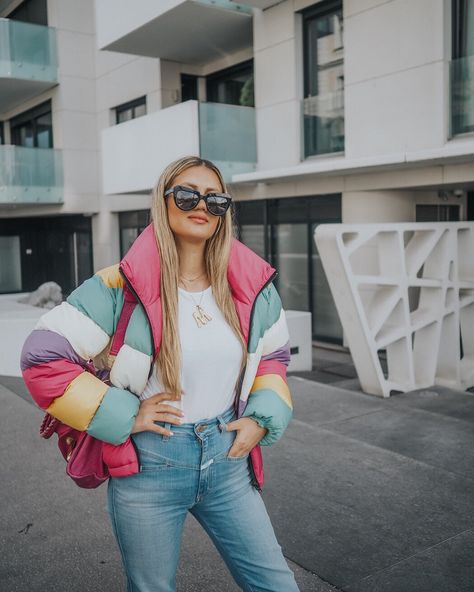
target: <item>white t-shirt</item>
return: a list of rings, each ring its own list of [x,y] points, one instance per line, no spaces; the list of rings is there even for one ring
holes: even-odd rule
[[[233,405],[236,383],[239,374],[242,351],[240,342],[225,319],[214,298],[211,285],[203,291],[190,293],[178,286],[179,324],[179,332],[182,354],[181,382],[183,393],[180,401],[162,401],[184,411],[183,423],[192,423],[211,418],[224,413]],[[166,390],[156,376],[156,365],[141,396],[142,400]],[[196,308],[196,304],[200,304],[203,309],[212,319],[199,328],[193,315]]]

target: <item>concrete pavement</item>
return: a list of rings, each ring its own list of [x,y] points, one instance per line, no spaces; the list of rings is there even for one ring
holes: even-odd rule
[[[275,446],[263,448],[266,476],[263,495],[278,538],[302,592],[472,592],[474,586],[474,480],[472,474],[474,455],[474,395],[435,388],[383,399],[290,375],[289,382],[295,405],[294,417],[283,438]],[[66,591],[116,592],[125,589],[118,552],[107,520],[104,486],[92,491],[80,490],[64,473],[64,463],[53,439],[44,442],[37,434],[43,413],[32,404],[20,379],[0,377],[0,441],[2,452],[2,536],[0,544],[0,589],[5,592]],[[178,591],[237,591],[223,561],[200,526],[190,515],[186,523],[178,575]]]

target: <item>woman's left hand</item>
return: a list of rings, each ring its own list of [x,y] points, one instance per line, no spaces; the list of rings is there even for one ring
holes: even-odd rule
[[[260,441],[264,437],[268,430],[258,425],[256,421],[249,417],[241,417],[240,419],[227,423],[227,431],[237,430],[237,434],[232,446],[228,453],[228,457],[238,457],[247,455]]]

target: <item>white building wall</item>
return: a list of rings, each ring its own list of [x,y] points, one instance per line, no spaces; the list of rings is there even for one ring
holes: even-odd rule
[[[296,25],[297,17],[294,12],[293,2],[283,2],[264,11],[254,10],[254,74],[256,119],[257,125],[257,170],[261,170],[299,164],[300,159],[300,101],[303,93],[299,89],[301,62],[299,52],[299,43],[296,37]]]
[[[445,44],[451,41],[444,36],[444,0],[396,0],[376,4],[361,11],[361,2],[350,0],[344,3],[345,89],[345,151],[347,157],[359,157],[421,150],[442,147],[446,140],[448,109],[444,89],[447,84],[447,67],[445,61]]]

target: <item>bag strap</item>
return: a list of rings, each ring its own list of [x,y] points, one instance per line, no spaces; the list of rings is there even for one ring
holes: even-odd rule
[[[115,356],[117,355],[124,342],[126,330],[132,314],[137,304],[137,301],[134,295],[126,283],[123,285],[124,301],[120,316],[115,333],[113,337],[112,343],[109,354]]]

